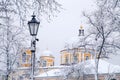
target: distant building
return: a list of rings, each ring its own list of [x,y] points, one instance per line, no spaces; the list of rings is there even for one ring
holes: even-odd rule
[[[84,69],[82,70],[85,70],[86,66],[91,70],[87,72],[83,71],[84,74],[81,75],[79,80],[96,80],[94,79],[95,67],[94,59],[95,57],[95,51],[90,47],[88,47],[86,46],[84,30],[82,26],[81,26],[79,30],[79,35],[77,37],[73,38],[67,42],[64,49],[60,51],[60,56],[59,56],[61,60],[59,66],[56,66],[54,65],[55,61],[54,53],[48,50],[48,49],[44,51],[43,52],[39,58],[39,62],[38,60],[35,64],[35,72],[34,79],[37,80],[64,80],[64,76],[65,70],[63,69],[67,69],[68,70],[73,64],[72,68],[75,65],[81,64],[85,65],[83,67]],[[11,73],[10,80],[30,80],[31,74],[31,58],[32,54],[30,49],[26,49],[22,50],[19,56],[19,59],[18,68]],[[108,63],[102,60],[100,60],[98,70],[99,76],[99,80],[103,80],[109,78],[109,80],[120,80],[120,66],[116,66]],[[76,75],[71,75],[68,80],[76,80]],[[87,63],[85,62],[89,62],[89,64]]]
[[[87,60],[93,59],[94,57],[94,50],[90,48],[85,47],[87,46],[84,39],[85,37],[84,38],[85,33],[84,35],[84,30],[82,26],[81,26],[79,30],[79,34],[78,37],[75,37],[68,41],[65,46],[65,49],[60,51],[61,57],[61,65],[69,65],[74,64]]]
[[[30,49],[25,49],[24,51],[23,49],[20,55],[19,64],[20,67],[30,67],[31,65],[31,54],[32,56],[31,51]]]
[[[54,57],[52,52],[47,49],[48,50],[44,51],[40,57],[40,67],[45,67],[54,66]]]
[[[17,69],[16,69],[11,73],[10,80],[29,80],[30,79],[31,67],[31,57],[32,53],[31,53],[30,49],[25,49],[21,50],[21,53],[19,55],[19,57],[18,62],[19,60],[18,64]]]
[[[83,61],[89,60],[94,58],[94,56],[90,51],[92,50],[89,49],[89,52],[86,51],[82,48],[71,48],[73,49],[69,49],[69,52],[67,49],[63,50],[59,53],[61,53],[61,65],[67,65],[76,64]]]

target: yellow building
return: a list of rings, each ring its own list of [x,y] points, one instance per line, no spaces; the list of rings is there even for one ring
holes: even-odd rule
[[[66,49],[65,49],[60,52],[61,54],[61,65],[67,65],[74,64],[87,60],[93,59],[94,57],[93,53],[92,55],[91,52],[86,51],[82,48],[73,48],[68,50]],[[90,48],[89,51],[91,51]]]
[[[19,56],[19,64],[16,70],[13,71],[13,73],[11,73],[10,80],[30,80],[31,76],[31,58],[32,54],[30,49],[26,49],[22,50]],[[40,62],[38,63],[37,61],[35,64],[35,70],[34,75],[43,73],[47,70],[41,68],[45,67],[47,68],[48,67],[54,66],[54,58],[52,54],[53,54],[51,51],[47,50],[45,50],[40,57]],[[49,71],[48,69],[47,71]]]
[[[54,66],[54,57],[52,52],[47,49],[48,50],[43,51],[39,59],[40,60],[39,69],[39,74],[41,74],[47,71],[52,70],[47,68]]]
[[[31,67],[31,56],[32,54],[30,49],[25,49],[21,50],[21,53],[19,55],[17,68],[12,72],[10,76],[10,80],[29,80],[30,79]]]
[[[20,67],[30,67],[31,65],[31,57],[32,53],[31,55],[31,50],[27,49],[25,51],[24,49],[20,55],[20,62],[19,60]]]
[[[82,25],[79,30],[79,35],[76,37],[74,37],[67,42],[65,46],[65,49],[64,49],[60,51],[61,57],[61,65],[69,65],[78,63],[86,60],[93,59],[94,57],[95,56],[91,53],[93,53],[93,49],[87,48],[86,47],[84,33],[84,28],[83,30]]]
[[[54,57],[52,52],[47,49],[47,50],[44,51],[40,57],[40,67],[45,67],[54,66]]]

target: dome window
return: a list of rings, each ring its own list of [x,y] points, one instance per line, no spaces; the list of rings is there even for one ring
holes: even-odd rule
[[[26,61],[26,55],[25,51],[22,55],[22,62],[25,63]]]
[[[85,59],[88,60],[89,58],[87,55]]]

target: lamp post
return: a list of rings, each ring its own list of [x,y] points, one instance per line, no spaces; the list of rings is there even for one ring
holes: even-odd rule
[[[36,40],[39,40],[37,39],[36,38],[38,31],[40,22],[37,21],[34,14],[33,13],[31,21],[28,21],[28,24],[31,37],[32,36],[31,49],[32,56],[31,59],[31,80],[34,80],[34,72],[35,62],[35,58],[36,44]]]

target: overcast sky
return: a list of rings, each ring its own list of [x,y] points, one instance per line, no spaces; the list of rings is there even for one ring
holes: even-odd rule
[[[90,13],[96,9],[95,2],[95,0],[59,0],[57,1],[61,3],[63,8],[65,8],[58,14],[57,15],[58,17],[51,19],[53,20],[49,23],[44,21],[44,23],[42,20],[41,25],[42,27],[39,28],[38,36],[39,40],[39,42],[37,42],[37,56],[38,56],[44,52],[42,51],[45,51],[48,47],[48,50],[52,51],[54,56],[55,56],[56,61],[55,65],[56,64],[58,65],[60,61],[60,51],[64,49],[65,43],[67,41],[71,38],[78,35],[78,30],[82,24],[83,28],[84,26],[85,32],[86,33],[87,33],[87,29],[90,28],[86,23],[86,19],[83,17],[82,13],[83,11],[89,13]]]

